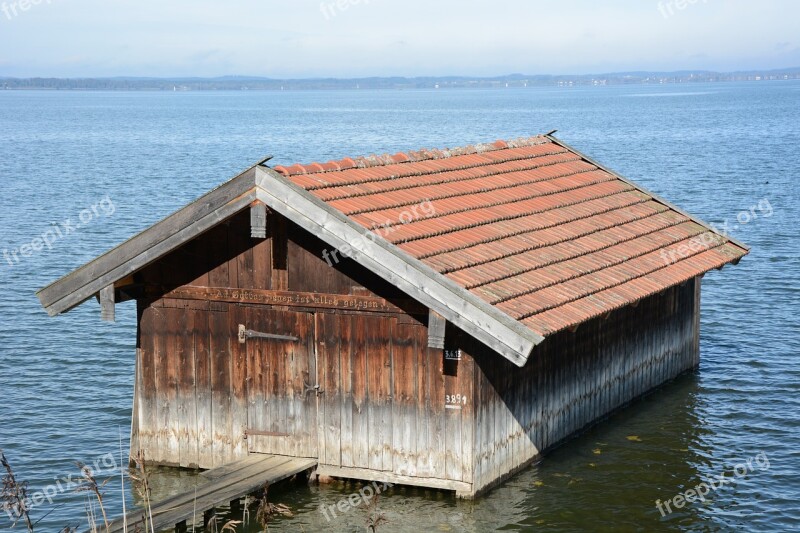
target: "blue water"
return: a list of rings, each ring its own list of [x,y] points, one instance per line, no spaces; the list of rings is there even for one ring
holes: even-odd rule
[[[33,292],[175,210],[269,153],[281,164],[430,147],[454,146],[557,130],[560,138],[692,213],[729,230],[753,249],[739,265],[704,277],[700,369],[663,388],[572,441],[477,502],[456,502],[449,494],[399,488],[382,495],[379,506],[388,521],[379,531],[583,530],[664,531],[791,530],[800,526],[800,325],[800,247],[796,231],[800,216],[800,83],[791,81],[651,86],[454,91],[233,92],[182,93],[68,92],[0,92],[0,446],[32,494],[45,490],[51,496],[33,510],[38,532],[86,524],[85,495],[66,488],[65,476],[79,474],[74,460],[106,466],[117,464],[120,445],[127,447],[132,394],[136,310],[131,303],[118,305],[116,324],[101,323],[97,303],[89,302],[62,317],[48,319]],[[275,497],[292,508],[295,516],[274,519],[269,531],[364,531],[366,511],[358,508],[328,523],[317,508],[334,503],[354,490],[353,486],[304,487]],[[655,505],[722,473],[736,480],[663,517]],[[108,513],[120,514],[122,500],[118,477],[105,487]],[[165,470],[156,482],[165,488],[193,482],[193,477]],[[747,474],[735,478],[734,466],[751,459]],[[0,528],[11,524],[0,512]]]

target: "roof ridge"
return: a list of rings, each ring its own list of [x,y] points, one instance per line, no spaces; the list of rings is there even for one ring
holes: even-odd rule
[[[338,182],[321,182],[315,185],[300,185],[308,191],[319,191],[325,189],[339,189],[345,187],[357,186],[385,182],[390,182],[425,176],[432,176],[444,174],[450,171],[470,171],[525,161],[529,161],[533,158],[530,153],[522,155],[514,155],[500,159],[460,165],[451,169],[443,170],[439,168],[426,170],[417,169],[406,172],[394,172],[388,175],[379,177],[360,177]],[[537,158],[543,158],[568,154],[573,158],[568,161],[580,161],[584,159],[561,147],[557,146],[558,150],[546,152],[535,156]],[[357,196],[361,194],[353,194],[348,196],[330,197],[317,195],[326,202],[346,197]],[[409,186],[410,188],[422,186],[435,185],[442,182],[430,182]],[[509,170],[475,177],[488,177],[501,173],[512,172],[516,170]],[[528,170],[535,170],[543,165],[517,169],[517,171]],[[391,188],[384,191],[372,191],[366,194],[376,194],[393,190]],[[318,176],[319,174],[304,175],[306,176]],[[445,181],[454,181],[453,177]],[[454,178],[458,180],[471,178]],[[456,158],[465,156],[452,156]]]
[[[481,143],[454,148],[434,149],[421,149],[416,151],[402,152],[393,155],[387,154],[362,156],[337,160],[331,160],[325,163],[314,162],[309,164],[302,164],[298,163],[288,166],[278,165],[272,169],[286,177],[298,175],[314,174],[338,171],[353,168],[366,168],[412,162],[417,162],[441,159],[457,156],[477,154],[513,148],[527,147],[542,144],[552,143],[552,140],[543,135],[506,140],[500,140],[490,143]]]

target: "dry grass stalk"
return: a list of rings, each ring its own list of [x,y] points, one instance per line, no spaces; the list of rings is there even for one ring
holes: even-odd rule
[[[221,533],[225,533],[227,531],[236,533],[237,529],[237,526],[243,523],[242,521],[238,520],[229,520],[223,525],[221,529]]]
[[[76,462],[83,478],[82,482],[76,490],[79,492],[87,492],[93,494],[97,500],[99,508],[103,517],[103,521],[106,531],[110,531],[110,526],[104,506],[102,489],[111,479],[107,479],[99,485],[94,475],[93,470],[82,462]],[[93,532],[95,529],[96,519],[93,507],[90,515]]]
[[[85,504],[86,513],[87,517],[87,521],[90,533],[97,533],[97,520],[96,513],[94,507],[93,501],[87,496]]]
[[[2,490],[0,493],[0,500],[3,504],[3,507],[11,518],[13,522],[12,528],[17,524],[20,519],[24,519],[29,532],[34,531],[29,513],[27,489],[27,482],[16,480],[13,470],[10,464],[7,460],[2,450],[0,450],[0,464],[7,471],[2,480]],[[13,518],[12,512],[18,516]]]
[[[143,450],[139,450],[136,455],[130,456],[136,466],[136,473],[131,473],[130,476],[133,481],[133,484],[136,491],[143,500],[145,504],[145,530],[151,533],[155,533],[153,525],[152,515],[151,490],[149,479],[149,473],[146,468],[146,462],[145,455]]]
[[[249,510],[251,504],[254,500],[250,495],[246,495],[244,499],[242,515],[243,521],[245,524],[249,524],[250,518],[250,508]]]

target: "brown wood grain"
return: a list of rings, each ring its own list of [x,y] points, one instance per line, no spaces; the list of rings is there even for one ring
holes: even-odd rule
[[[203,319],[197,315],[203,312],[187,308],[179,326],[177,343],[178,347],[177,355],[178,367],[178,411],[181,423],[178,429],[178,442],[181,466],[188,467],[199,467],[198,453],[197,394],[195,370],[196,361],[195,346],[195,320]]]
[[[341,316],[331,313],[315,313],[316,326],[315,330],[317,357],[320,376],[320,385],[323,391],[319,398],[318,426],[319,430],[319,459],[321,463],[337,466],[341,466],[341,426],[342,396],[341,361],[340,357],[341,345],[339,334]]]
[[[196,395],[197,445],[198,451],[197,458],[198,466],[202,468],[211,468],[213,464],[213,437],[212,414],[211,364],[209,312],[197,312],[194,316],[193,331],[195,346],[194,350],[195,358]]]
[[[350,393],[353,399],[352,410],[352,426],[351,445],[353,449],[353,466],[363,468],[369,468],[369,449],[370,443],[369,438],[368,403],[369,393],[367,377],[368,360],[367,353],[367,334],[364,317],[352,315],[352,347],[351,388]]]
[[[416,369],[416,349],[413,326],[409,324],[399,324],[395,319],[392,353],[393,386],[392,409],[392,422],[393,426],[391,451],[393,455],[393,471],[402,475],[408,475],[416,472],[416,464],[417,444],[415,436],[417,416]]]
[[[231,367],[230,344],[232,333],[230,329],[229,310],[209,312],[209,322],[211,365],[212,445],[213,467],[221,466],[230,461],[233,455],[232,443],[233,441],[231,407]]]
[[[230,382],[231,452],[234,460],[242,458],[247,455],[247,444],[244,438],[244,432],[248,425],[247,381],[249,374],[247,364],[247,345],[239,343],[235,332],[238,332],[238,325],[242,320],[247,318],[246,310],[237,305],[232,305],[229,314],[228,328],[227,335],[229,339],[229,352],[231,373]]]
[[[146,307],[142,309],[140,324],[140,341],[139,384],[137,388],[139,421],[137,421],[139,436],[139,446],[144,452],[146,458],[155,457],[158,452],[158,440],[156,430],[158,425],[157,412],[157,398],[155,352],[153,331],[157,328],[155,321],[157,311],[151,307]],[[134,453],[138,450],[130,450]]]
[[[354,336],[353,329],[354,315],[344,315],[339,318],[340,329],[339,333],[340,337],[341,391],[341,466],[355,467],[355,449],[353,427],[353,419],[355,410],[354,385],[354,376],[355,370],[353,362],[353,340]]]
[[[167,299],[181,299],[267,305],[354,311],[365,312],[390,313],[403,313],[413,309],[423,312],[423,307],[406,300],[393,302],[379,297],[347,295],[327,293],[312,293],[258,289],[241,289],[233,287],[209,287],[183,286],[172,290],[166,291],[159,287],[150,287],[149,292]]]

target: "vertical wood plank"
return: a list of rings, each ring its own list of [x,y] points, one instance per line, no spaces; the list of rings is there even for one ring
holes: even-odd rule
[[[144,451],[146,459],[157,456],[158,445],[157,430],[158,426],[157,409],[157,397],[155,353],[155,328],[157,313],[155,308],[148,306],[142,310],[139,326],[140,345],[139,382],[137,390],[139,403],[138,413],[139,417],[138,425],[139,429],[139,446]]]
[[[202,286],[209,286],[209,242],[208,233],[200,236],[186,243],[183,248],[184,252],[185,262],[194,266],[192,269],[194,278],[187,281],[189,285]]]
[[[270,351],[271,379],[269,390],[267,391],[270,408],[270,431],[289,433],[289,413],[287,407],[288,382],[292,366],[289,360],[290,354],[283,343],[275,342],[267,342]],[[268,318],[264,324],[264,331],[286,331],[286,325],[281,314],[275,310],[267,314]],[[289,444],[285,438],[270,439],[272,444],[268,449],[270,453],[289,455]]]
[[[416,383],[415,347],[411,324],[396,322],[394,329],[392,358],[393,378],[392,415],[393,435],[391,448],[393,453],[393,472],[402,475],[414,475],[416,471],[416,441],[413,437],[416,429],[417,406]]]
[[[324,373],[324,379],[321,383],[324,391],[321,397],[322,407],[318,415],[322,421],[320,434],[322,438],[319,452],[320,460],[327,464],[338,466],[342,465],[341,451],[342,415],[342,374],[344,370],[340,355],[342,342],[339,335],[341,324],[341,316],[333,313],[316,313],[317,323],[316,335],[318,340],[317,351],[320,357],[318,364]]]
[[[429,443],[430,418],[432,414],[430,409],[431,403],[429,380],[427,349],[427,330],[423,327],[413,327],[414,351],[416,358],[416,405],[417,409],[416,428],[417,470],[418,476],[430,477],[432,473],[431,454]]]
[[[227,286],[236,288],[240,287],[239,280],[239,262],[238,251],[240,250],[242,241],[247,237],[241,234],[242,231],[248,231],[243,229],[239,223],[239,217],[232,218],[221,225],[227,230],[227,248],[225,256],[228,264],[228,277]]]
[[[251,342],[246,344],[247,364],[247,377],[246,381],[247,391],[247,429],[256,429],[267,428],[269,423],[267,412],[267,402],[265,391],[267,387],[269,363],[269,355],[263,342]],[[261,327],[262,309],[255,307],[249,307],[245,310],[246,326],[255,329]],[[248,438],[247,446],[249,451],[255,451],[254,444],[256,440],[254,436]]]
[[[369,468],[369,447],[368,402],[370,391],[367,390],[367,369],[368,361],[367,354],[366,325],[362,315],[352,315],[353,321],[352,341],[353,345],[352,360],[352,391],[353,401],[352,424],[353,432],[352,436],[353,456],[354,467]]]
[[[297,422],[300,439],[298,455],[306,457],[318,457],[317,437],[318,423],[317,419],[319,395],[315,389],[305,393],[304,375],[308,380],[308,386],[313,387],[319,385],[321,390],[319,371],[315,351],[315,322],[313,313],[296,313],[299,326],[296,335],[302,340],[296,344],[299,354],[300,371],[298,378],[297,408],[298,412]]]
[[[211,364],[212,429],[212,445],[213,467],[220,466],[231,460],[232,455],[231,422],[231,367],[230,346],[231,334],[229,318],[230,306],[225,306],[225,310],[213,311],[209,313],[209,321]]]
[[[192,309],[185,309],[183,315],[183,323],[180,325],[181,329],[178,333],[178,409],[182,423],[179,432],[180,464],[184,467],[198,467],[197,414],[197,393],[195,377],[195,323],[198,313],[205,312]]]
[[[432,477],[443,478],[446,474],[446,455],[445,396],[445,391],[443,369],[443,359],[442,350],[427,348],[427,342],[425,350],[427,356],[430,387],[431,408],[430,419],[431,430],[429,434],[429,444],[432,456],[431,461]]]
[[[255,283],[254,252],[254,246],[257,241],[249,240],[247,246],[236,257],[238,277],[236,286],[240,288],[247,289],[254,288]],[[245,237],[240,237],[240,241],[244,241]]]
[[[390,322],[388,318],[363,315],[358,317],[363,325],[366,337],[367,377],[367,414],[369,458],[369,467],[374,470],[391,470],[391,454],[388,448],[392,441],[390,418],[391,414],[390,395],[391,350],[389,340],[391,335]]]
[[[462,416],[465,405],[460,401],[453,400],[452,397],[461,398],[466,394],[457,375],[443,375],[445,396],[442,400],[445,404],[444,415],[444,435],[443,433],[445,464],[444,475],[446,479],[462,481],[463,475],[461,460],[462,452]],[[457,374],[462,373],[463,369],[461,361],[454,363]],[[442,355],[442,350],[434,349],[432,350]],[[471,403],[474,399],[468,397],[467,402]],[[446,402],[447,397],[450,397],[450,402]]]
[[[272,248],[272,242],[271,237],[264,239],[259,239],[254,242],[250,251],[252,255],[252,265],[253,271],[252,288],[257,289],[271,289],[272,267],[272,258],[271,254]]]
[[[479,363],[479,360],[474,359],[477,356],[470,351],[471,357],[473,358],[474,366],[475,383],[474,387],[475,397],[474,407],[475,415],[475,432],[473,440],[475,452],[473,474],[473,482],[476,487],[482,487],[484,483],[484,477],[486,450],[486,439],[485,435],[486,419],[486,403],[484,400],[484,373]]]
[[[160,464],[177,464],[172,453],[177,451],[174,446],[172,431],[175,420],[175,414],[170,411],[176,407],[174,402],[176,389],[174,360],[171,360],[172,348],[170,341],[175,329],[172,325],[173,309],[162,307],[158,308],[154,334],[154,358],[156,369],[157,424],[158,445],[156,452],[150,460]]]
[[[380,450],[380,459],[381,469],[385,471],[391,471],[393,466],[391,447],[393,440],[392,413],[392,404],[393,394],[392,389],[393,379],[392,352],[393,344],[391,340],[394,335],[394,318],[381,316],[377,318],[372,339],[372,351],[377,354],[379,365],[377,384],[377,409],[378,439]]]
[[[222,224],[212,229],[207,233],[209,262],[208,283],[210,287],[228,287],[230,282],[229,269],[229,262],[227,261],[228,251],[228,233],[226,225]]]
[[[353,341],[353,315],[341,315],[340,320],[340,350],[342,394],[341,403],[341,466],[351,467],[355,466],[354,439],[355,441],[353,422],[353,418],[355,410],[354,388]]]
[[[238,332],[238,324],[247,324],[248,310],[243,306],[231,305],[229,314],[228,335],[230,339],[229,346],[231,375],[230,386],[230,399],[231,451],[233,459],[242,458],[247,455],[247,444],[244,439],[244,432],[248,425],[247,403],[247,343],[239,343],[234,332]]]
[[[197,431],[198,465],[202,468],[213,468],[213,450],[212,403],[210,337],[209,323],[210,311],[204,310],[196,313],[193,326],[196,383],[196,409]]]

